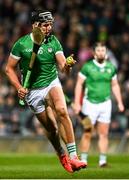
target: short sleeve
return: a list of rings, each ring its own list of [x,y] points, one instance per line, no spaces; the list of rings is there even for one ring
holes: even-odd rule
[[[112,79],[115,79],[117,76],[117,70],[115,66],[113,66],[112,70],[113,68],[112,73]]]
[[[16,59],[20,59],[21,57],[21,44],[18,40],[17,43],[16,41],[11,50],[11,51],[10,55]]]
[[[79,73],[82,74],[86,79],[87,77],[87,64],[84,64]]]
[[[62,46],[57,38],[54,36],[54,52],[55,54],[62,53],[63,53],[63,50]]]

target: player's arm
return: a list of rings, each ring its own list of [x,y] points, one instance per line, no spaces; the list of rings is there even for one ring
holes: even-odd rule
[[[119,111],[122,112],[124,111],[124,105],[123,104],[121,92],[119,84],[117,78],[113,79],[112,78],[112,82],[111,86],[112,84],[112,89],[113,95],[114,95],[116,100],[118,104]]]
[[[83,84],[85,80],[85,77],[80,73],[78,73],[77,82],[75,88],[75,94],[73,108],[76,114],[78,114],[80,112],[81,108],[81,106],[80,101],[83,90]]]
[[[65,58],[64,54],[62,53],[64,52],[56,54],[56,58],[59,68],[61,71],[67,73],[65,74],[69,74],[70,71],[72,66],[74,65],[76,61],[74,60],[72,55],[67,58]]]
[[[20,97],[22,100],[27,92],[27,90],[23,88],[18,78],[16,69],[18,62],[18,60],[11,56],[9,56],[5,69],[5,72],[11,83],[16,89],[18,92],[19,97]]]

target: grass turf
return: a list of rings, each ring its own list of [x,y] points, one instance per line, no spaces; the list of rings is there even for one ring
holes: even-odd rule
[[[59,162],[57,157],[53,154],[40,154],[36,155],[20,154],[0,154],[0,179],[129,179],[129,155],[116,155],[108,156],[109,167],[103,168],[98,167],[98,156],[89,156],[89,163],[88,168],[79,171],[72,174],[66,172],[62,167]]]

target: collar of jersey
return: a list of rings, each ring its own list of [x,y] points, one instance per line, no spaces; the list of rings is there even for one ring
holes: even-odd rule
[[[30,33],[31,40],[34,42],[34,39],[33,38],[32,33]]]
[[[98,63],[96,59],[93,59],[93,63],[97,66],[101,68],[105,67],[106,66],[106,62],[101,63],[103,64]]]
[[[31,39],[34,43],[34,40],[31,32],[30,34]],[[51,37],[48,37],[48,42],[51,41]],[[44,39],[44,41],[45,41],[45,40]],[[43,43],[43,42],[42,41],[42,43]]]

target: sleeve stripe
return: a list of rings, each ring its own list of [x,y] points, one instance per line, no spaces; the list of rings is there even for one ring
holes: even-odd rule
[[[14,54],[10,53],[10,57],[11,55],[14,59],[19,60],[21,57],[13,55]]]
[[[80,72],[78,74],[81,78],[85,80],[87,77],[85,75]]]
[[[55,55],[59,54],[63,54],[63,51],[58,51],[55,53]]]
[[[117,75],[116,74],[112,77],[112,81],[113,80],[117,79]]]

